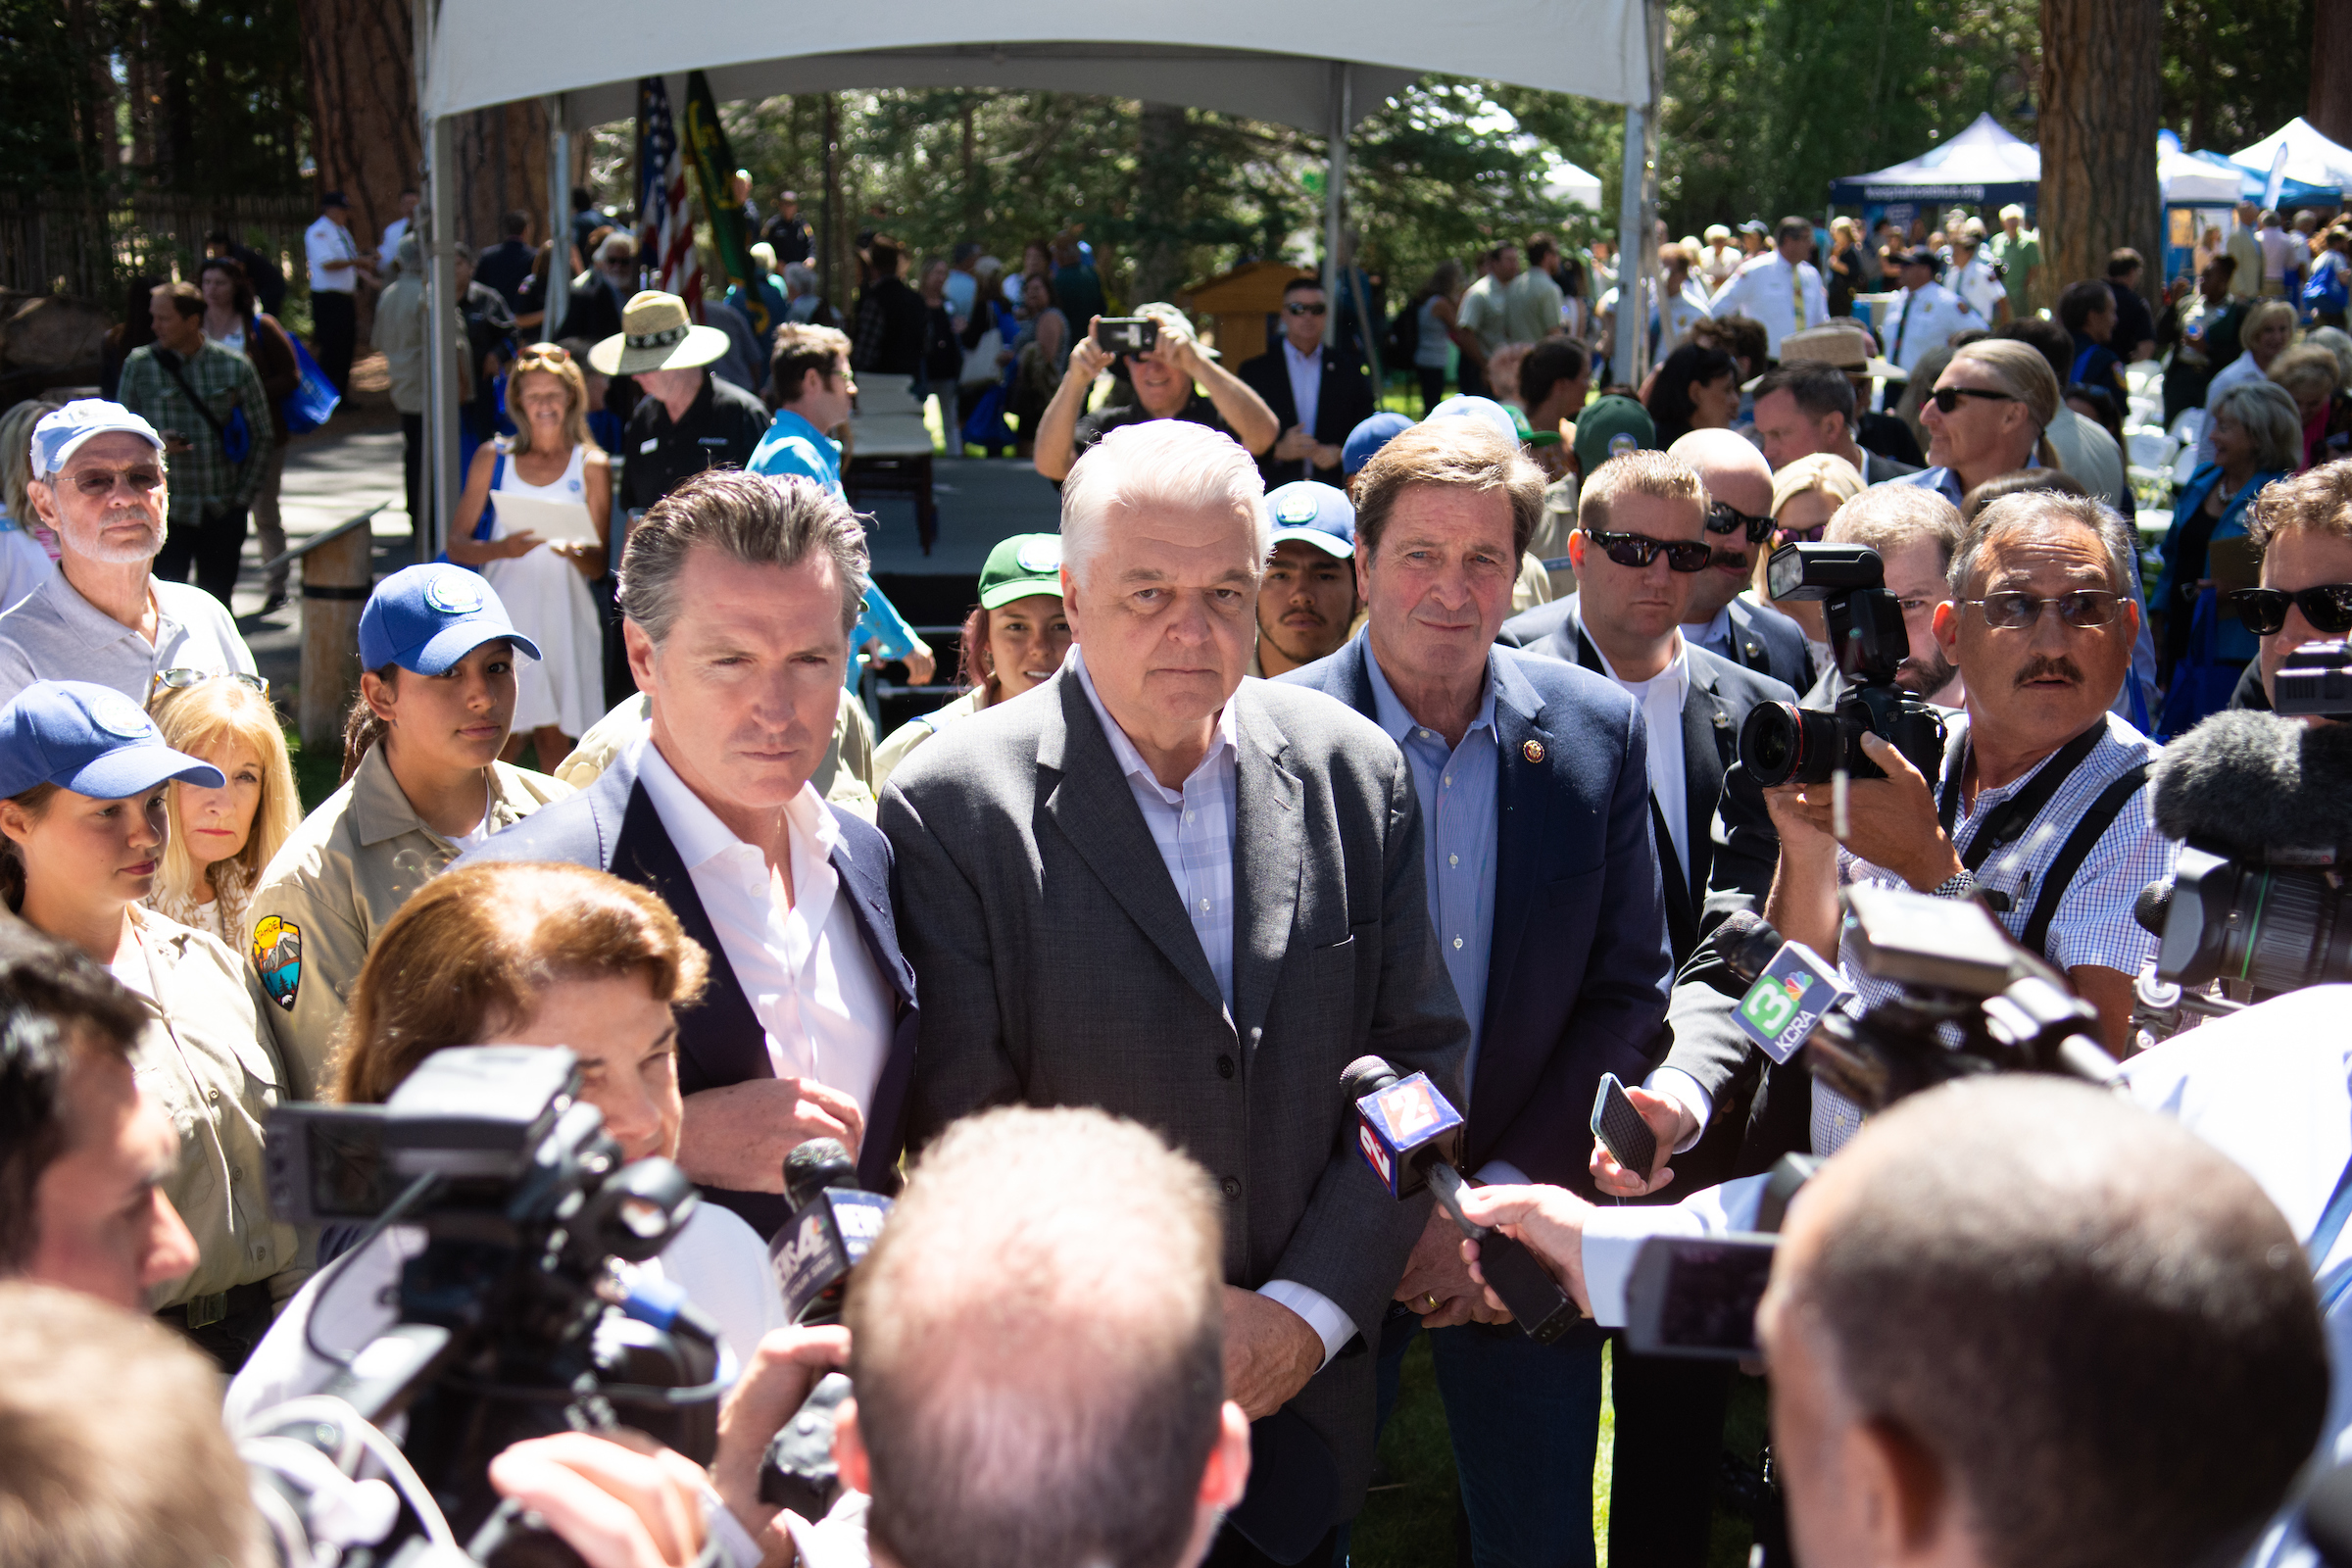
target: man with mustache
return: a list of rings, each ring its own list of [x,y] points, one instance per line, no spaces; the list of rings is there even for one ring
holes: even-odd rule
[[[1831,784],[1789,784],[1764,792],[1779,846],[1776,876],[1762,914],[1782,933],[1838,963],[1866,1005],[1886,1000],[1895,988],[1865,975],[1850,952],[1840,954],[1838,891],[1864,881],[1951,899],[1982,897],[2013,938],[2053,962],[2100,1012],[2103,1042],[2120,1056],[2128,1039],[2133,980],[2156,941],[2132,919],[2132,902],[2150,881],[2170,875],[2178,846],[2154,827],[2143,783],[2160,748],[2108,710],[2130,667],[2138,620],[2125,578],[2132,558],[2129,524],[2095,500],[2029,491],[1992,503],[1970,524],[1950,564],[1951,599],[1935,607],[1932,635],[1966,686],[1965,711],[1952,715],[1938,778],[1930,781],[1875,735],[1861,743],[1886,778],[1851,780],[1842,835],[1837,831]],[[1709,1119],[1744,1095],[1762,1061],[1730,1020],[1741,985],[1719,964],[1687,969],[1669,1011],[1677,1042],[1659,1070],[1686,1072],[1708,1096]],[[1753,1095],[1737,1172],[1757,1173],[1790,1151],[1832,1153],[1860,1128],[1860,1109],[1795,1067],[1767,1070]],[[1625,1170],[1596,1146],[1592,1157],[1597,1186],[1616,1197],[1652,1193],[1673,1179],[1664,1157],[1695,1134],[1687,1106],[1637,1089],[1636,1103],[1660,1136],[1660,1157],[1645,1175]],[[1710,898],[1717,919],[1730,906]]]

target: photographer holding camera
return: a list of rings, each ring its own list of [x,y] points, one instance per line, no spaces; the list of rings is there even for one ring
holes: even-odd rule
[[[1151,327],[1152,336],[1140,350],[1116,352],[1104,346],[1102,327],[1128,325],[1092,317],[1087,333],[1073,346],[1062,380],[1038,421],[1034,463],[1038,472],[1059,485],[1081,455],[1113,429],[1168,417],[1202,424],[1231,436],[1256,458],[1268,453],[1281,433],[1280,423],[1262,396],[1215,361],[1216,351],[1199,344],[1185,316],[1173,306],[1154,303],[1137,307],[1136,318]],[[1126,388],[1114,384],[1109,403],[1090,414],[1086,405],[1099,375],[1123,364]]]

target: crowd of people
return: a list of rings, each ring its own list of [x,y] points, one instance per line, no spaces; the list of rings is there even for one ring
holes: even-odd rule
[[[1764,1173],[1790,1152],[1828,1160],[1791,1209],[1758,1326],[1773,1380],[1774,1457],[1803,1561],[2216,1563],[2245,1552],[2348,1415],[2326,1396],[2337,1235],[2313,1236],[2343,1150],[2307,1204],[2209,1063],[2314,1050],[2352,1104],[2318,991],[2143,1052],[2133,990],[2158,949],[2132,907],[2178,859],[2144,785],[2161,744],[2218,708],[2269,709],[2287,654],[2352,630],[2352,464],[2337,451],[2351,365],[2284,300],[2236,307],[2218,253],[2194,297],[2210,458],[2182,488],[2152,594],[2116,421],[2163,329],[2127,309],[2133,268],[2039,296],[2022,226],[1882,252],[1799,219],[1661,250],[1659,358],[1631,380],[1596,359],[1615,302],[1543,235],[1440,274],[1405,307],[1424,416],[1386,411],[1316,281],[1290,284],[1270,351],[1229,370],[1173,306],[1144,305],[1152,345],[1106,348],[1101,279],[1065,233],[1006,276],[961,249],[909,284],[888,239],[847,328],[769,300],[754,388],[721,375],[741,339],[636,280],[632,242],[591,232],[568,340],[515,341],[539,256],[514,231],[470,270],[515,325],[460,368],[495,389],[448,553],[377,582],[364,606],[340,788],[305,816],[266,683],[206,575],[264,481],[273,430],[250,416],[243,463],[197,438],[263,391],[273,330],[228,268],[153,295],[156,344],[125,359],[119,393],[0,419],[9,481],[57,553],[0,626],[0,1175],[3,1333],[90,1389],[150,1391],[187,1475],[389,1326],[408,1226],[347,1256],[269,1206],[269,1114],[290,1101],[381,1102],[445,1046],[567,1047],[623,1159],[675,1159],[704,1201],[651,1271],[710,1315],[732,1389],[710,1471],[574,1433],[517,1446],[490,1473],[596,1562],[875,1563],[1343,1564],[1410,1346],[1429,1341],[1475,1562],[1591,1562],[1605,1360],[1614,1424],[1608,1555],[1635,1564],[1705,1562],[1731,1370],[1627,1348],[1627,1248],[1650,1234],[1754,1229]],[[1965,1083],[1879,1112],[1750,1043],[1712,933],[1744,910],[1811,948],[1866,1006],[1891,997],[1843,918],[1857,888],[1974,904],[2089,1004],[2130,1094],[2046,1082]],[[875,589],[837,441],[864,377],[928,385],[1018,422],[1060,519],[990,552],[955,651],[928,649]],[[1860,678],[1817,599],[1773,596],[1772,552],[1816,540],[1875,551],[1909,649],[1894,678],[1943,728],[1933,769],[1865,738],[1880,777],[1765,783],[1741,758],[1740,732],[1764,705],[1828,710]],[[1464,1211],[1531,1248],[1586,1315],[1548,1344],[1520,1332],[1451,1216],[1366,1166],[1341,1074],[1370,1054],[1463,1106]],[[905,1192],[835,1330],[790,1328],[768,1248],[786,1223],[785,1157],[835,1138],[869,1190]],[[820,1370],[846,1362],[858,1389],[837,1437],[846,1499],[816,1527],[760,1501],[758,1457]],[[850,688],[861,653],[950,674],[956,698],[879,740]],[[183,1542],[235,1538],[240,1491],[120,1505]],[[1604,1074],[1622,1082],[1657,1152],[1631,1169],[1590,1131]],[[0,1388],[0,1455],[66,1396],[48,1376]],[[783,202],[760,243],[804,267],[808,229]],[[1904,285],[1870,326],[1841,314],[1890,269]],[[199,1411],[194,1353],[228,1378],[224,1419]],[[388,234],[395,306],[416,241]]]

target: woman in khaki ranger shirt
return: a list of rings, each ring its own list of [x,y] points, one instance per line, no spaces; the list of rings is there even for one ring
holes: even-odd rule
[[[288,1076],[260,1020],[264,1004],[251,972],[223,943],[137,904],[152,888],[169,831],[164,793],[174,778],[218,789],[223,777],[214,765],[167,747],[153,721],[129,699],[111,689],[74,681],[31,684],[0,712],[0,895],[30,926],[89,953],[140,999],[149,1018],[132,1059],[142,1090],[166,1110],[179,1135],[179,1161],[164,1190],[198,1243],[199,1260],[191,1275],[157,1292],[162,1314],[233,1373],[266,1332],[275,1309],[299,1285],[297,1234],[270,1218],[262,1151],[267,1115],[290,1088]]]
[[[407,567],[376,586],[364,610],[358,636],[364,673],[345,730],[344,785],[306,818],[265,870],[247,911],[246,949],[270,1004],[265,1010],[304,1099],[333,1080],[330,1062],[350,994],[376,934],[411,895],[461,854],[569,790],[554,779],[498,761],[516,706],[515,656],[538,658],[536,646],[514,630],[495,593],[477,573],[452,564]]]

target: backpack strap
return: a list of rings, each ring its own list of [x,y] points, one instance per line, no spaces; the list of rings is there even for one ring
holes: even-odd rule
[[[2018,941],[2036,955],[2045,955],[2048,931],[2070,883],[2130,799],[2145,786],[2153,762],[2141,760],[2111,781],[2081,817],[2045,872],[2032,913]]]

